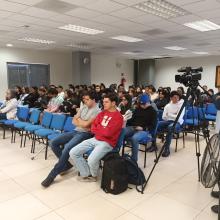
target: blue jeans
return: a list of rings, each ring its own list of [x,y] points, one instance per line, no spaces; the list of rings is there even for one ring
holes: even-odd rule
[[[180,129],[180,125],[177,121],[177,123],[175,127],[174,132],[173,131],[173,127],[174,121],[159,121],[158,126],[157,132],[158,130],[158,132],[162,132],[166,131],[167,132],[166,137],[165,144],[164,142],[165,148],[165,150],[170,150],[170,146],[172,139],[173,133],[176,132],[178,132]]]
[[[0,113],[0,120],[4,120],[7,119],[6,114],[7,113]]]
[[[125,140],[130,142],[131,144],[132,149],[132,153],[131,157],[134,161],[138,161],[138,156],[139,144],[140,142],[144,142],[148,137],[149,136],[149,132],[147,131],[138,131],[133,128],[135,127],[129,126],[123,129],[125,129]]]
[[[84,141],[75,147],[69,152],[70,156],[73,160],[76,167],[82,177],[87,177],[91,175],[94,177],[98,177],[99,164],[101,159],[109,152],[113,150],[113,148],[106,142],[97,140],[96,138],[91,138],[89,139]],[[91,149],[92,150],[86,162],[85,158],[83,156],[86,152],[90,151]]]
[[[49,175],[53,178],[54,178],[60,173],[64,171],[69,167],[72,165],[68,162],[69,158],[69,153],[72,148],[83,141],[92,137],[92,134],[88,132],[82,132],[74,131],[72,132],[67,132],[62,134],[53,140],[52,140],[50,144],[51,148],[55,154],[59,159],[52,170]],[[64,146],[62,149],[61,146],[64,145]]]

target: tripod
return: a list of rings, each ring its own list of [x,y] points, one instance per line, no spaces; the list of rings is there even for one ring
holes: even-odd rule
[[[200,155],[201,157],[200,148],[200,143],[199,136],[201,136],[200,131],[200,125],[199,120],[200,112],[197,112],[198,116],[198,122],[196,123],[196,119],[194,117],[194,113],[193,104],[195,101],[199,102],[199,96],[198,98],[197,88],[199,87],[201,88],[206,92],[201,86],[198,81],[193,81],[189,86],[187,90],[187,94],[185,99],[181,107],[173,124],[172,129],[172,133],[174,133],[176,126],[177,123],[183,111],[187,105],[188,104],[188,100],[191,95],[192,99],[192,106],[193,116],[193,128],[195,128],[195,132],[191,132],[195,134],[195,142],[196,152],[198,171],[198,180],[199,182],[201,178],[200,173]],[[144,190],[146,187],[146,186],[150,179],[156,166],[158,163],[162,154],[165,149],[166,146],[164,144],[157,157],[154,161],[154,165],[150,172],[149,176],[148,177],[144,186]],[[209,138],[209,130],[203,126],[202,127],[202,135],[205,139],[208,144]],[[195,124],[198,124],[197,126],[194,126]],[[203,114],[203,119],[205,118]]]

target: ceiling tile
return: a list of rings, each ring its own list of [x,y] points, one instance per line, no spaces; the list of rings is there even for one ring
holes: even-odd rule
[[[32,6],[42,1],[43,0],[8,0],[9,2],[20,3],[26,5]]]
[[[85,5],[86,8],[98,11],[104,13],[109,13],[113,11],[119,10],[120,9],[125,8],[125,6],[109,0],[97,0],[96,2],[90,3]]]
[[[10,16],[13,15],[13,12],[4,11],[0,10],[0,18],[5,18]]]
[[[120,21],[120,19],[116,17],[108,15],[101,15],[99,16],[91,19],[91,20],[101,23],[105,24],[109,24]]]
[[[143,0],[111,0],[111,1],[122,4],[129,6],[137,4],[141,2],[143,2]]]
[[[76,5],[80,6],[84,6],[84,8],[87,4],[92,3],[94,3],[98,0],[63,0],[61,1]]]
[[[36,17],[41,18],[47,18],[59,15],[58,13],[52,12],[45,10],[33,7],[31,7],[27,9],[22,12],[22,14],[23,14]]]
[[[136,17],[146,14],[146,13],[139,10],[132,8],[128,7],[111,13],[109,14],[120,18],[124,18],[127,19]]]
[[[77,17],[87,19],[93,18],[98,16],[102,14],[101,13],[91,10],[83,8],[77,8],[75,9],[70,11],[65,14],[70,15]]]
[[[14,3],[6,1],[0,1],[0,8],[1,10],[5,10],[11,12],[20,12],[26,9],[27,8],[29,7],[27,5],[17,4],[19,3]]]
[[[19,21],[24,23],[27,24],[36,23],[40,23],[40,19],[35,17],[23,15],[21,14],[15,14],[11,16],[10,15],[10,19],[15,21]]]

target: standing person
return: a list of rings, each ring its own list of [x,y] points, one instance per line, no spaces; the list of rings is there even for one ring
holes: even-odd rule
[[[156,128],[157,120],[157,113],[155,109],[151,106],[150,101],[150,97],[146,94],[142,94],[144,95],[141,95],[138,103],[138,107],[134,110],[132,118],[127,123],[128,127],[125,128],[125,140],[131,141],[132,153],[131,157],[134,161],[138,161],[138,157],[139,143],[147,138],[149,134],[149,132]]]
[[[103,101],[104,109],[101,113],[99,113],[92,125],[91,130],[95,137],[84,141],[75,147],[70,151],[70,157],[72,158],[77,169],[80,173],[79,181],[89,182],[93,182],[97,181],[98,172],[100,160],[109,152],[115,147],[122,129],[123,121],[123,117],[117,109],[117,103],[118,99],[116,94],[114,93],[105,96]],[[87,162],[83,156],[88,150],[93,150],[89,156]]]
[[[1,106],[0,111],[0,120],[9,119],[15,119],[16,117],[18,103],[17,98],[17,94],[16,90],[7,90],[5,100]]]
[[[45,187],[49,187],[53,182],[57,175],[65,172],[72,168],[72,164],[69,161],[69,154],[70,150],[83,141],[93,136],[90,130],[92,122],[94,121],[96,116],[100,111],[97,104],[96,105],[95,97],[94,93],[90,92],[86,93],[85,93],[83,97],[84,103],[79,110],[77,114],[73,119],[73,123],[76,127],[74,131],[61,134],[50,143],[51,148],[56,156],[57,156],[58,160],[54,167],[46,178],[41,184],[41,185]],[[63,149],[62,145],[64,145]]]
[[[214,95],[213,100],[217,110],[216,119],[216,123],[215,132],[218,133],[220,132],[220,87],[218,87],[218,92]]]

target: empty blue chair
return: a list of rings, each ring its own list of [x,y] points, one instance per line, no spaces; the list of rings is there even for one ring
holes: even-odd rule
[[[53,114],[48,112],[44,112],[43,115],[41,124],[37,125],[28,125],[23,129],[26,131],[26,135],[31,135],[32,139],[32,143],[31,152],[33,151],[34,145],[33,147],[34,141],[33,142],[34,136],[34,131],[38,129],[46,128],[50,128],[48,127],[50,126],[53,115]]]
[[[29,116],[29,108],[25,107],[18,107],[17,110],[17,118],[19,119],[11,119],[4,121],[4,127],[3,125],[4,133],[4,139],[5,137],[5,130],[8,128],[10,128],[12,132],[11,141],[11,142],[15,141],[14,139],[15,137],[13,135],[13,125],[18,122],[20,121],[24,122],[28,120]]]
[[[209,121],[213,121],[212,122],[216,121],[216,118],[217,110],[214,104],[212,103],[208,103],[210,104],[207,104],[205,111],[205,119]]]
[[[74,119],[71,117],[67,117],[67,118],[64,125],[63,130],[63,132],[72,132],[75,128],[75,126],[72,121]],[[52,140],[57,137],[62,133],[58,131],[53,133],[49,135],[48,136],[48,140]]]
[[[36,155],[31,158],[33,159],[45,148],[45,160],[47,159],[48,145],[49,145],[47,137],[52,134],[57,132],[58,131],[62,131],[63,129],[66,117],[65,115],[61,114],[53,114],[52,120],[51,123],[50,128],[44,128],[38,129],[34,131],[34,140],[33,138],[34,143],[33,146],[35,147],[36,138],[43,139],[41,140],[46,140],[45,147],[40,150]],[[35,149],[33,149],[33,153],[34,151]]]
[[[27,130],[25,134],[24,135],[25,127],[33,125],[36,125],[39,121],[40,114],[41,112],[37,109],[32,109],[31,114],[29,120],[29,122],[18,122],[14,124],[14,128],[15,132],[18,131],[20,132],[21,138],[20,147],[22,147],[23,141],[23,136],[25,136],[24,142],[24,146],[25,148],[26,139],[27,133],[28,135]]]

